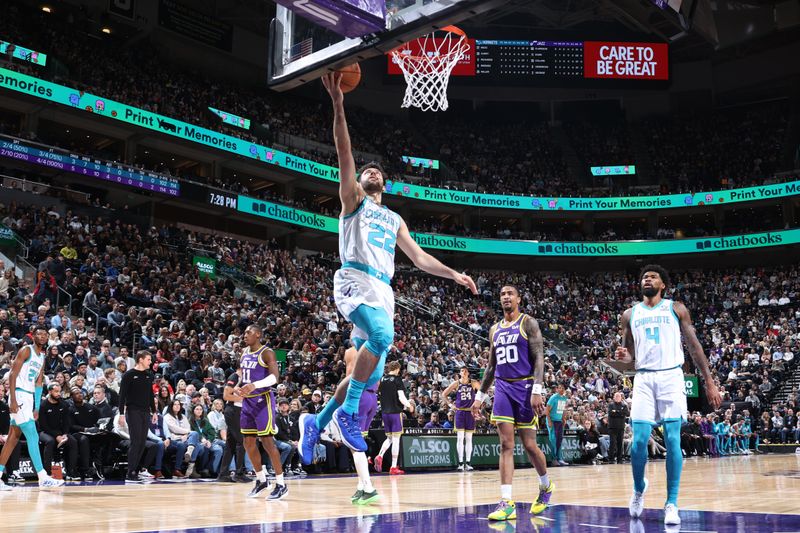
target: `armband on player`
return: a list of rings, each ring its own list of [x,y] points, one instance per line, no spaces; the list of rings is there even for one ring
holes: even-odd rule
[[[35,388],[34,399],[34,411],[38,411],[40,407],[41,400],[43,392],[43,387],[41,386],[36,386]]]
[[[480,402],[482,403],[486,397],[486,393],[485,393],[481,391],[477,391],[475,395],[475,400]]]
[[[542,384],[540,384],[536,383],[532,385],[532,394],[535,395],[542,395]]]
[[[271,387],[277,383],[277,378],[273,374],[269,374],[266,378],[252,383],[256,388],[260,388]]]

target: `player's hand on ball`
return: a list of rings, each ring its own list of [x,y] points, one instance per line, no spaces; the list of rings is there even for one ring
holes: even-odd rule
[[[251,393],[255,390],[255,385],[251,383],[249,383],[240,388],[240,395],[247,395]]]
[[[464,273],[456,273],[454,280],[457,284],[467,287],[471,291],[473,295],[477,295],[478,291],[475,283],[473,279],[468,275]]]
[[[479,418],[481,415],[482,401],[476,400],[475,400],[472,405],[472,413],[475,418]]]
[[[545,404],[542,395],[538,394],[531,394],[531,405],[536,415],[539,416],[543,415],[545,411]]]
[[[722,400],[721,396],[717,387],[713,382],[706,382],[706,394],[709,404],[714,411],[720,408]]]
[[[615,352],[615,359],[622,362],[627,363],[632,363],[633,359],[628,349],[623,346],[618,346]]]
[[[322,76],[322,81],[323,85],[331,97],[335,104],[343,101],[343,92],[340,85],[343,76],[342,73],[336,72],[332,72]]]

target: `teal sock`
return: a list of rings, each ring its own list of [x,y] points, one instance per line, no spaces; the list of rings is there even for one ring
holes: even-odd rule
[[[39,438],[34,421],[29,421],[19,426],[26,438],[29,455],[35,471],[37,474],[44,470],[39,448]]]
[[[360,399],[367,383],[351,378],[351,380],[348,387],[345,401],[342,407],[343,411],[350,415],[356,414],[358,410]]]
[[[681,420],[673,420],[663,423],[664,430],[665,442],[667,453],[666,461],[667,481],[667,504],[673,504],[677,506],[678,494],[682,470],[683,460],[680,445],[680,438]]]
[[[5,471],[5,465],[0,464],[0,477]]]
[[[647,446],[652,430],[652,426],[646,422],[639,422],[635,421],[632,423],[633,435],[633,440],[631,448],[631,460],[635,491],[642,493],[645,489],[644,478],[644,474],[648,456]]]
[[[317,416],[315,420],[316,426],[318,430],[322,431],[328,424],[332,418],[333,414],[341,405],[335,398],[336,397],[331,397],[328,402]]]

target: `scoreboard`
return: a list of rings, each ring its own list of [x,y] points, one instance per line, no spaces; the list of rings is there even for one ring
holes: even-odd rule
[[[558,79],[563,78],[583,78],[583,42],[555,41],[476,40],[474,45],[475,53],[475,76],[490,76],[497,79],[515,79],[522,80],[534,78]]]
[[[454,80],[472,80],[477,84],[498,85],[548,85],[552,86],[589,83],[596,87],[601,86],[606,82],[597,80],[640,80],[665,81],[669,79],[668,47],[667,43],[564,40],[521,40],[469,39],[469,49],[454,68],[452,74]],[[402,75],[400,68],[388,55],[388,75]],[[415,49],[412,42],[412,54],[430,53],[435,44],[430,44],[431,50],[423,51],[419,46]]]

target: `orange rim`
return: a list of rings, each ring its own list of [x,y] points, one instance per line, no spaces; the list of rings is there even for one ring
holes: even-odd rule
[[[430,33],[434,33],[438,31],[444,31],[455,34],[461,37],[458,42],[459,43],[464,39],[466,39],[466,33],[461,29],[453,25],[449,25],[435,30]],[[400,50],[404,49],[411,41],[410,41],[394,49],[389,52],[393,56],[405,58],[420,58],[424,56],[406,54],[401,54]],[[417,38],[417,40],[423,37],[422,36]],[[449,52],[452,50],[448,50],[448,54]]]

